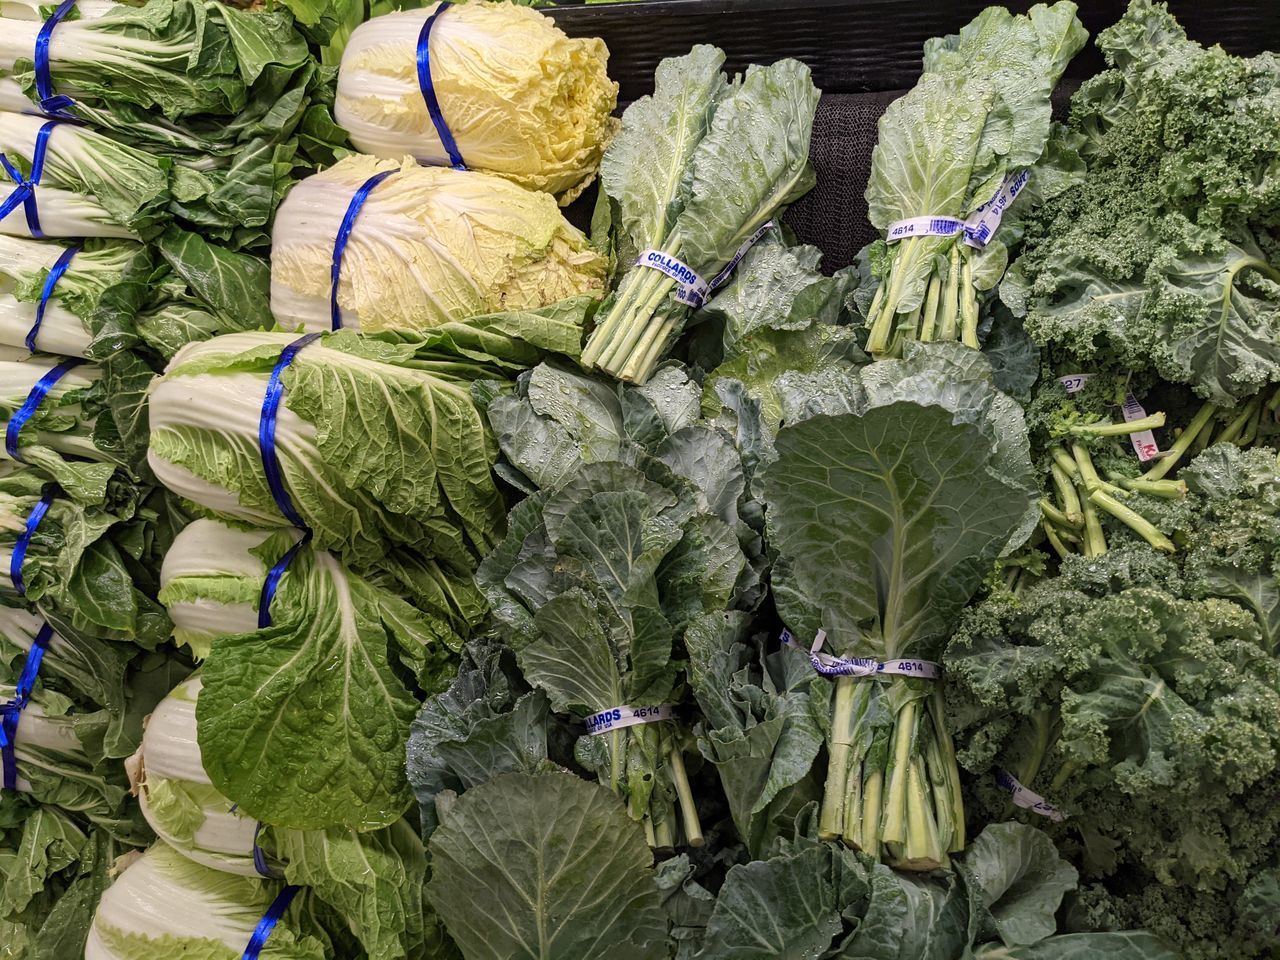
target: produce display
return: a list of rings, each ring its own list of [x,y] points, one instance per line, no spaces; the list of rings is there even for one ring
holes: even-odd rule
[[[1072,0],[984,12],[925,43],[918,80],[882,111],[865,184],[870,242],[847,266],[798,241],[788,208],[814,188],[825,101],[808,64],[785,56],[734,72],[708,39],[656,64],[651,94],[619,98],[604,40],[571,36],[531,4],[166,0],[67,0],[55,8],[19,0],[0,9],[0,498],[0,960],[980,960],[1273,960],[1280,948],[1280,60],[1193,41],[1161,2],[1138,0],[1092,38]],[[1092,42],[1106,65],[1091,78],[1077,56]]]

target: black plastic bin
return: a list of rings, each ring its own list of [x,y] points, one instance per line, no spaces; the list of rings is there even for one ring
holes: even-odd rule
[[[710,43],[725,49],[729,71],[793,56],[809,64],[824,95],[815,127],[811,156],[819,176],[818,187],[790,210],[786,219],[802,241],[816,244],[824,253],[824,268],[830,271],[850,263],[859,248],[877,235],[868,222],[864,194],[878,118],[889,103],[915,83],[920,70],[922,44],[930,37],[954,32],[989,4],[972,0],[913,2],[909,0],[798,0],[770,3],[759,0],[654,0],[650,2],[561,6],[546,10],[572,36],[601,36],[610,47],[610,75],[620,83],[623,103],[651,92],[654,67],[665,57],[683,54],[695,43]],[[1254,55],[1268,49],[1280,52],[1280,0],[1250,0],[1230,3],[1211,0],[1170,0],[1168,6],[1194,39],[1206,44],[1218,43],[1237,55]],[[1079,15],[1092,36],[1121,17],[1128,0],[1081,0]],[[1073,62],[1060,90],[1060,107],[1080,81],[1103,68],[1102,58],[1091,43]],[[1006,3],[1011,10],[1026,11],[1032,3]]]

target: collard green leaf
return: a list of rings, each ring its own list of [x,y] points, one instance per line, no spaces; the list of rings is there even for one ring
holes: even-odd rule
[[[566,774],[507,774],[463,794],[430,840],[432,872],[427,895],[468,960],[504,960],[573,957],[577,960],[659,960],[666,957],[667,922],[651,864],[652,858],[639,825],[628,819],[619,801],[604,788]]]
[[[978,928],[991,928],[1007,946],[1015,946],[1035,943],[1054,934],[1057,929],[1056,914],[1064,895],[1076,887],[1077,871],[1061,859],[1051,839],[1039,830],[1023,824],[1006,823],[987,826],[966,851],[960,868],[970,892],[977,900],[974,913]]]
[[[785,563],[774,572],[778,606],[792,628],[807,636],[825,628],[839,650],[887,658],[911,651],[923,657],[964,606],[1026,513],[1030,495],[996,469],[990,444],[975,425],[956,423],[946,408],[899,401],[855,415],[819,416],[782,428],[777,438],[778,458],[764,478],[772,539]]]

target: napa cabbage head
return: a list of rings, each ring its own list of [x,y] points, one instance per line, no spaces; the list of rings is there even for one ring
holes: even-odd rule
[[[271,310],[281,327],[319,331],[331,329],[331,286],[334,240],[353,195],[375,172],[394,171],[367,196],[343,253],[338,298],[344,327],[369,332],[393,329],[420,331],[481,314],[541,308],[582,294],[600,294],[607,262],[561,214],[553,198],[490,175],[357,155],[300,182],[292,189],[277,213],[272,236]]]
[[[90,928],[84,954],[85,960],[163,960],[179,956],[233,960],[244,952],[256,927],[280,888],[278,884],[213,870],[192,861],[164,843],[157,843],[123,869],[118,878],[104,893]],[[300,931],[296,912],[287,912],[273,930],[260,956],[262,960],[323,960],[327,953],[319,940]]]
[[[174,639],[178,644],[187,646],[197,659],[207,658],[214,639],[220,636],[252,632],[258,625],[257,605],[268,565],[253,552],[271,535],[270,531],[237,529],[212,519],[202,518],[191,523],[179,533],[166,553],[161,567],[159,600],[167,609],[174,624]]]
[[[245,814],[214,787],[205,771],[197,739],[196,705],[203,680],[194,673],[164,698],[147,720],[141,747],[126,763],[132,792],[136,794],[143,815],[158,837],[188,858],[207,867],[244,876],[258,876],[252,857],[257,821]]]
[[[443,115],[468,169],[497,174],[523,186],[572,199],[591,181],[616,124],[612,117],[619,87],[607,77],[608,49],[599,38],[569,38],[551,19],[529,8],[509,3],[477,3],[450,7],[433,25],[430,42],[431,76]],[[369,20],[352,32],[340,67],[334,113],[359,150],[395,160],[409,154],[428,164],[450,163],[425,104],[416,73],[416,49],[421,26],[439,6],[432,3],[423,9],[392,13]]]

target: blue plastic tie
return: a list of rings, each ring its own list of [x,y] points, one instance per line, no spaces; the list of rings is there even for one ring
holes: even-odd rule
[[[25,596],[26,592],[22,569],[33,535],[50,508],[54,495],[53,490],[48,490],[34,507],[27,519],[23,533],[16,540],[11,554],[10,569],[10,577],[15,590],[21,596]]]
[[[295,508],[285,487],[276,448],[276,428],[278,412],[284,389],[281,377],[284,370],[290,365],[301,350],[319,337],[320,333],[312,333],[295,340],[283,349],[270,375],[262,404],[259,427],[259,442],[261,459],[268,486],[277,506],[286,519],[296,528],[307,530],[307,525]]]
[[[282,889],[259,922],[242,956],[242,960],[258,960],[267,940],[301,888],[296,885],[287,885]]]
[[[70,96],[54,95],[49,59],[49,45],[54,29],[74,7],[76,0],[64,0],[60,5],[43,24],[37,36],[34,51],[34,69],[40,109],[48,116],[63,116],[66,110],[75,103]]]
[[[16,734],[21,713],[29,701],[43,658],[53,634],[52,628],[47,624],[43,624],[34,639],[17,682],[14,698],[0,706],[0,765],[3,769],[3,789],[11,791],[17,791]]]
[[[19,462],[24,462],[19,452],[20,433],[52,388],[67,372],[85,362],[82,358],[68,358],[49,370],[32,388],[23,404],[10,420],[6,428],[5,441],[5,448],[10,458]]]
[[[37,306],[35,320],[25,339],[25,344],[28,350],[33,353],[37,351],[36,339],[42,324],[46,307],[57,284],[68,268],[72,259],[81,249],[80,245],[74,245],[64,250],[50,269],[42,288],[40,298]]]
[[[0,153],[0,165],[16,186],[0,205],[0,221],[9,216],[19,205],[23,206],[29,233],[33,238],[44,239],[45,235],[41,228],[35,192],[35,188],[41,180],[47,149],[48,140],[53,128],[61,122],[57,120],[48,120],[41,127],[37,134],[32,155],[30,176],[25,178],[5,154]]]
[[[417,74],[422,95],[427,107],[430,117],[453,168],[465,171],[466,167],[456,141],[444,118],[435,90],[431,73],[429,45],[431,33],[438,18],[452,5],[448,2],[442,2],[423,24],[418,37],[416,53]]]
[[[274,868],[268,863],[265,853],[257,841],[264,826],[260,820],[256,826],[253,841],[252,853],[255,870],[263,877],[269,879],[281,879],[282,872]]]
[[[289,548],[279,560],[272,566],[264,580],[260,596],[258,615],[258,629],[271,626],[273,621],[269,611],[281,578],[297,554],[310,542],[313,533],[308,529],[304,529],[303,536]]]
[[[373,175],[364,182],[351,198],[335,238],[332,257],[330,301],[331,309],[331,330],[339,330],[343,326],[338,296],[342,259],[356,221],[363,206],[371,192],[397,170],[386,170]]]

